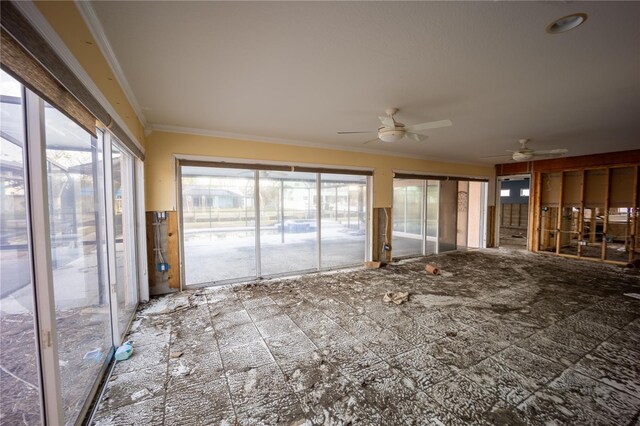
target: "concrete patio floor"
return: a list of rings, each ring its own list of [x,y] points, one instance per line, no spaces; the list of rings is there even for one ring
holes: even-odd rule
[[[129,337],[136,343],[133,357],[116,365],[98,407],[95,425],[318,424],[388,425],[549,424],[639,425],[640,410],[640,301],[622,294],[640,291],[639,273],[595,262],[575,261],[518,251],[489,250],[440,254],[393,264],[381,269],[357,269],[240,285],[195,290],[158,298],[139,309]],[[410,291],[410,300],[402,305],[385,304],[381,298],[386,291]],[[435,263],[443,272],[439,277],[424,273],[425,262]]]

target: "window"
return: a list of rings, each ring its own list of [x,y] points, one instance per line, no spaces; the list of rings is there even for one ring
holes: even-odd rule
[[[530,193],[530,189],[528,188],[521,188],[520,191],[520,196],[523,197],[529,197]]]
[[[500,196],[503,197],[509,197],[510,195],[510,189],[501,189],[500,192]]]

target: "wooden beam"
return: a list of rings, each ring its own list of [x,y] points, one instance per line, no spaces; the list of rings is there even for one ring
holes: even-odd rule
[[[372,229],[372,261],[379,261],[380,257],[379,253],[380,241],[379,234],[380,236],[379,227],[379,214],[380,208],[373,208],[372,217],[373,224]]]
[[[169,263],[168,280],[170,288],[179,289],[181,288],[180,283],[180,265],[179,246],[178,223],[177,211],[168,211],[166,223],[167,229],[167,262]]]
[[[564,190],[564,172],[560,172],[560,186],[558,204],[557,212],[556,229],[556,254],[560,254],[561,237],[562,215],[562,210]]]
[[[640,168],[637,164],[635,167],[635,172],[633,188],[633,212],[631,230],[630,237],[631,249],[629,252],[629,262],[634,260],[636,250],[638,234],[637,235],[638,227],[638,211],[640,208],[638,196],[640,181]]]
[[[580,207],[578,223],[578,243],[577,254],[580,258],[582,254],[582,247],[581,243],[583,239],[584,214],[584,203],[585,193],[586,171],[582,170],[581,180],[580,187],[581,192],[580,199]]]
[[[526,173],[532,167],[535,171],[544,172],[578,170],[592,168],[601,168],[605,166],[625,165],[634,166],[640,163],[640,150],[625,151],[572,157],[565,157],[522,163],[509,163],[496,165],[496,175],[501,176],[505,175]]]
[[[606,178],[605,189],[604,217],[603,225],[603,229],[601,255],[602,260],[606,260],[607,239],[609,215],[609,205],[611,185],[611,168],[607,168],[605,178]]]
[[[153,212],[146,212],[145,216],[146,222],[146,231],[147,253],[148,272],[148,276],[149,286],[152,287],[156,285],[156,271],[155,258],[154,241]]]
[[[537,252],[539,247],[540,217],[540,207],[541,176],[539,172],[534,172],[531,176],[532,181],[530,186],[533,189],[530,195],[529,212],[528,239],[528,250],[535,252]]]

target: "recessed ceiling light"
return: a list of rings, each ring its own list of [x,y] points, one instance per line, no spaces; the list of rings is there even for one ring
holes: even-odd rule
[[[559,18],[550,23],[546,28],[546,32],[550,34],[557,34],[566,32],[575,28],[579,26],[587,20],[588,16],[584,13],[576,13],[570,15]]]

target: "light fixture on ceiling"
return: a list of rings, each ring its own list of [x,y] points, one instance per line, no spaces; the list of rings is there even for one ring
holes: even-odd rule
[[[391,143],[398,142],[404,137],[406,132],[404,127],[406,127],[401,123],[395,122],[395,128],[393,129],[382,127],[378,128],[378,137],[381,141]]]
[[[557,34],[566,32],[575,28],[579,26],[584,23],[588,19],[588,15],[584,13],[575,13],[557,19],[552,22],[546,27],[545,31],[550,34]]]

